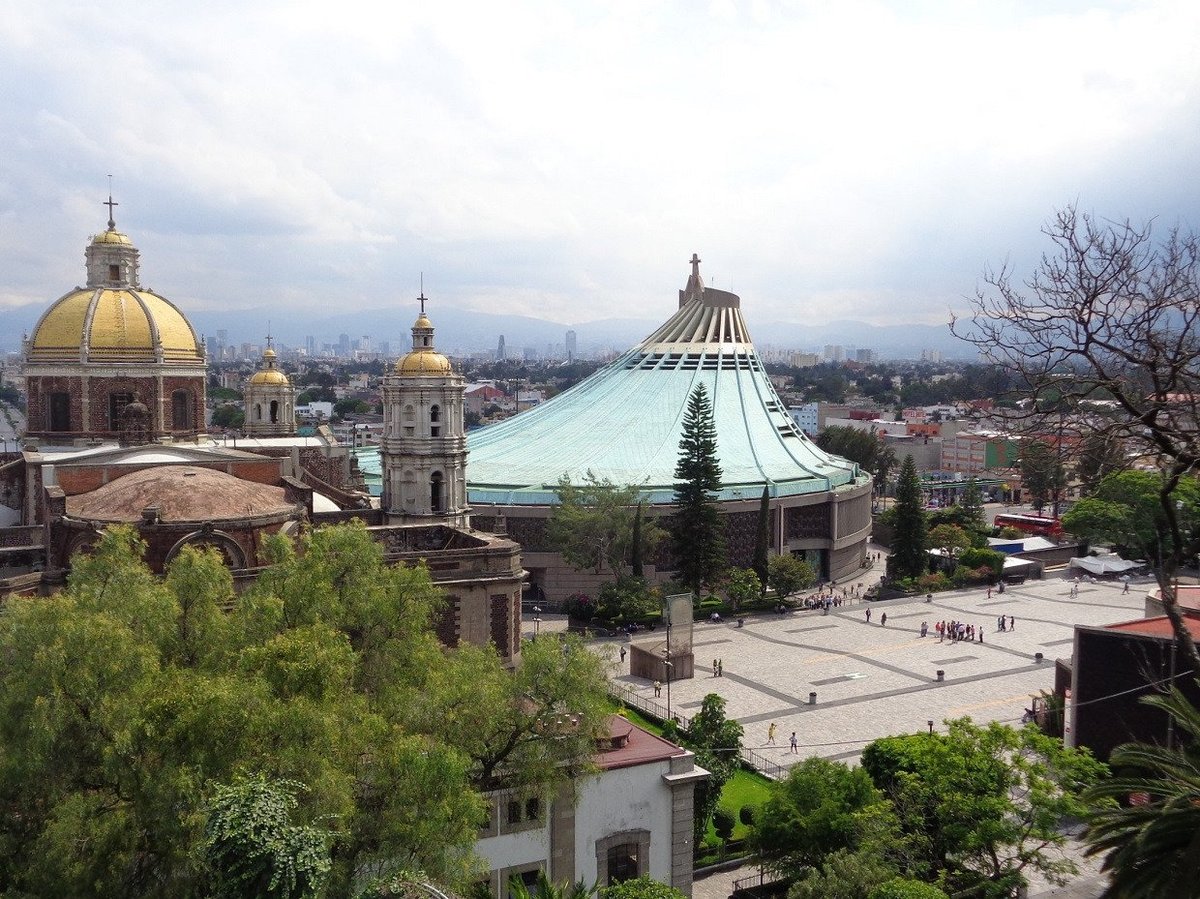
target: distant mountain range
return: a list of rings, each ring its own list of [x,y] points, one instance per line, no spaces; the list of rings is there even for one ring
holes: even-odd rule
[[[519,358],[527,347],[542,355],[551,347],[563,347],[567,330],[575,330],[579,355],[587,356],[606,351],[621,351],[641,341],[662,322],[654,319],[612,318],[571,325],[531,317],[477,312],[439,306],[434,317],[439,349],[455,355],[495,351],[500,335],[504,335],[507,356]],[[374,347],[387,340],[394,355],[408,346],[415,310],[378,309],[348,311],[319,318],[281,320],[278,308],[188,313],[191,321],[204,337],[214,337],[220,329],[226,331],[230,344],[262,343],[269,322],[278,345],[304,346],[306,337],[312,334],[317,344],[337,344],[340,334],[347,334],[352,341],[370,335]],[[873,349],[880,358],[917,358],[925,350],[936,350],[949,359],[974,359],[974,348],[954,338],[945,325],[902,324],[879,326],[853,321],[833,321],[821,324],[768,321],[748,322],[760,348],[820,353],[826,344]],[[19,349],[20,336],[33,328],[43,308],[25,307],[0,312],[0,350],[10,352]]]

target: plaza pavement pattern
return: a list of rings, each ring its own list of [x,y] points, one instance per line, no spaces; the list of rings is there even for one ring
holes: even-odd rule
[[[997,721],[1018,724],[1032,697],[1053,687],[1054,658],[1072,655],[1074,624],[1103,625],[1142,617],[1145,586],[1122,595],[1122,584],[1081,583],[1076,597],[1070,597],[1070,581],[1055,576],[1006,588],[1003,594],[978,588],[935,594],[930,602],[921,597],[868,603],[860,600],[830,610],[747,617],[741,629],[732,621],[695,623],[693,637],[696,677],[671,684],[672,711],[689,716],[698,710],[705,695],[716,692],[726,700],[726,714],[744,725],[744,746],[785,767],[811,754],[854,763],[865,745],[881,736],[927,731],[930,719],[936,731],[944,731],[944,719],[968,716],[978,722]],[[982,629],[983,642],[938,640],[933,624],[957,619]],[[653,683],[628,675],[628,659],[614,677],[647,699],[653,698]],[[659,631],[635,636],[636,643],[660,643],[664,635]],[[1015,619],[1013,629],[1001,632],[996,625],[999,615]],[[723,677],[713,677],[712,660],[721,659]],[[789,751],[789,736],[797,732],[798,753]],[[767,742],[770,723],[777,724],[774,746]],[[859,580],[876,581],[881,566]],[[919,637],[921,622],[928,622],[928,636]]]

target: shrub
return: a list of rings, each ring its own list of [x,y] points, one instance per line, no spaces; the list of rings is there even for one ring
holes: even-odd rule
[[[876,886],[868,895],[868,899],[948,899],[947,894],[941,889],[933,885],[920,881],[897,877]]]
[[[732,837],[735,824],[735,820],[733,814],[723,807],[718,806],[713,813],[713,823],[714,829],[718,837],[724,842],[728,842]]]
[[[564,612],[570,616],[583,621],[589,621],[596,615],[596,604],[589,595],[582,593],[573,593],[564,600],[563,606]]]
[[[742,824],[747,827],[753,827],[755,823],[755,819],[757,812],[756,807],[751,805],[743,805],[739,812],[739,819]]]
[[[919,591],[928,593],[943,591],[951,588],[952,584],[945,574],[938,572],[939,573],[928,574],[920,576],[916,581],[916,585]]]
[[[961,565],[974,569],[987,567],[993,575],[998,576],[1002,573],[1005,558],[1005,554],[995,550],[987,549],[973,548],[964,552],[959,560]]]

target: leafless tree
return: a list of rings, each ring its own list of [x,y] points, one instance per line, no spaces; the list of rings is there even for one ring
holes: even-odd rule
[[[1090,402],[1107,401],[1117,413],[1088,417],[1087,429],[1119,440],[1158,465],[1163,474],[1159,500],[1171,529],[1174,550],[1157,573],[1167,615],[1195,671],[1200,672],[1200,656],[1183,620],[1175,595],[1176,577],[1187,543],[1172,495],[1181,478],[1195,476],[1200,464],[1200,238],[1175,226],[1156,240],[1151,226],[1097,219],[1070,206],[1060,210],[1042,230],[1052,245],[1027,280],[1018,280],[1010,263],[985,273],[971,305],[972,317],[952,318],[951,332],[977,347],[985,360],[1015,372],[1029,401],[1024,416],[1031,427],[1043,427],[1049,415],[1061,417],[1064,407],[1076,411]]]

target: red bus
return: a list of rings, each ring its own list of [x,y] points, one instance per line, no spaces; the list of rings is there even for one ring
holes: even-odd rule
[[[1018,514],[996,514],[994,522],[997,527],[1012,527],[1029,534],[1055,539],[1061,537],[1063,532],[1060,519]]]

